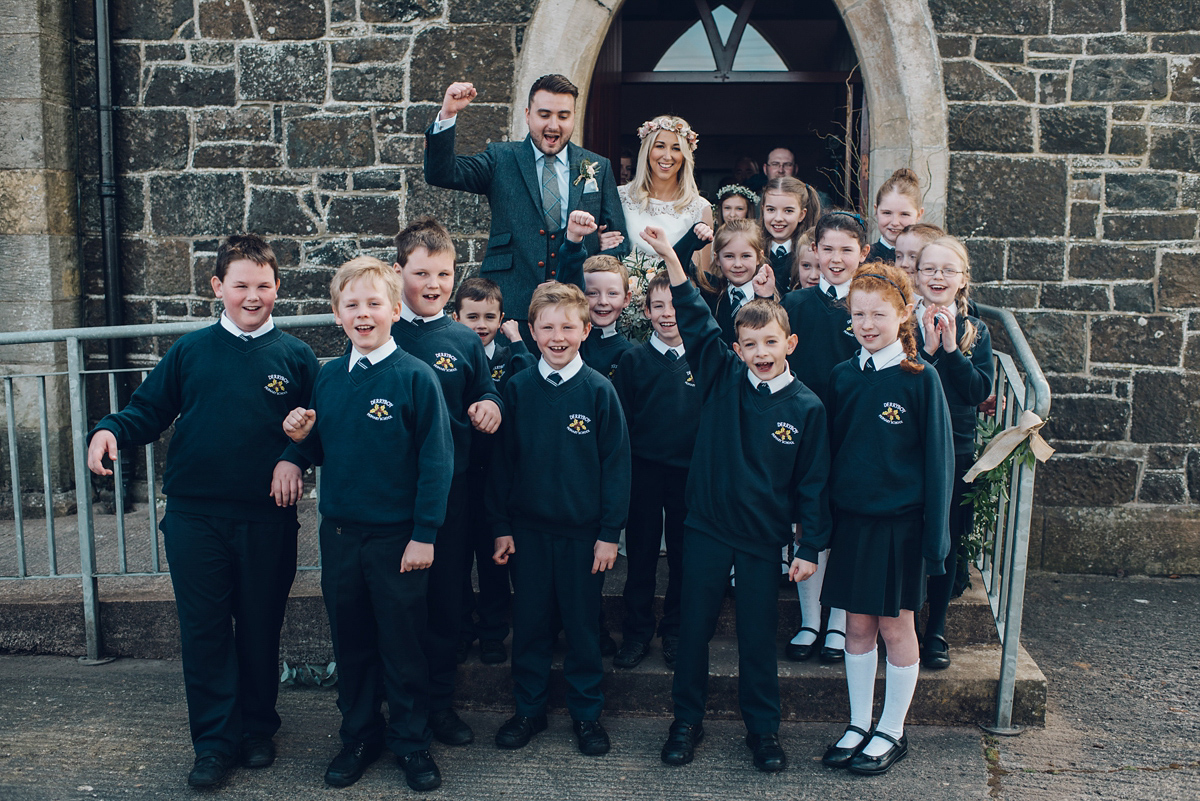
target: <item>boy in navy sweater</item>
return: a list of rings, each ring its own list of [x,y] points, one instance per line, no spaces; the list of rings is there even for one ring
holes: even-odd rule
[[[98,475],[112,475],[102,459],[115,459],[119,448],[153,443],[174,421],[176,430],[169,447],[163,489],[169,500],[161,525],[178,611],[190,729],[196,757],[188,783],[199,788],[218,785],[236,762],[259,769],[274,762],[273,736],[281,724],[276,711],[279,637],[286,601],[295,573],[298,524],[294,504],[303,489],[299,466],[275,462],[288,442],[279,426],[293,405],[307,403],[319,368],[310,347],[275,327],[271,315],[280,281],[273,250],[258,236],[231,236],[220,246],[211,285],[225,307],[218,324],[182,336],[133,394],[126,409],[103,418],[90,435],[88,465]]]
[[[798,557],[791,563],[790,578],[799,582],[816,571],[816,556],[831,536],[826,486],[830,466],[826,416],[820,401],[789,372],[786,357],[797,345],[781,306],[764,298],[743,305],[735,318],[737,340],[732,353],[721,339],[721,332],[696,287],[690,284],[661,228],[647,227],[642,235],[666,262],[680,331],[701,397],[700,429],[689,471],[681,606],[689,611],[682,619],[673,693],[675,718],[660,756],[667,764],[682,765],[692,761],[696,744],[702,739],[708,675],[708,645],[715,629],[731,565],[736,567],[740,705],[755,766],[766,773],[784,770],[788,760],[778,741],[780,706],[775,644],[779,549],[795,536]]]
[[[512,667],[516,713],[497,731],[496,744],[503,748],[520,748],[547,726],[546,709],[553,642],[553,611],[556,600],[568,638],[564,672],[568,687],[566,699],[581,753],[592,755],[608,753],[610,739],[598,719],[603,708],[602,663],[597,633],[603,573],[615,563],[618,538],[628,510],[630,482],[630,444],[618,397],[610,382],[584,363],[577,350],[589,332],[587,300],[576,286],[552,282],[536,289],[527,316],[542,357],[537,367],[514,375],[504,390],[507,415],[496,450],[488,496],[488,510],[495,525],[495,562],[511,565],[514,590]]]
[[[643,310],[654,329],[649,341],[624,353],[614,382],[628,424],[632,450],[632,487],[626,538],[628,573],[624,591],[624,641],[612,664],[619,668],[633,668],[646,657],[655,629],[653,604],[660,544],[665,528],[669,577],[659,629],[664,659],[669,666],[675,665],[680,624],[680,599],[683,529],[687,511],[685,496],[692,451],[698,432],[700,397],[676,322],[669,277],[661,270],[648,283]]]
[[[507,660],[504,642],[508,634],[508,616],[511,600],[507,567],[493,563],[494,537],[482,503],[495,436],[473,430],[467,481],[467,497],[474,500],[466,508],[466,529],[469,542],[464,554],[463,615],[457,657],[460,663],[465,661],[471,644],[477,637],[480,643],[480,661],[485,664],[498,664]],[[499,286],[487,278],[473,277],[463,281],[456,292],[454,319],[476,333],[484,347],[493,380],[500,392],[512,374],[536,363],[522,340],[515,320],[504,320],[503,297]],[[473,562],[478,573],[479,599],[477,605],[470,579]],[[503,329],[509,344],[498,343],[495,335]]]
[[[602,254],[588,257],[584,262],[582,269],[591,326],[591,332],[580,348],[580,354],[586,364],[612,380],[616,372],[622,355],[635,346],[618,329],[618,319],[631,300],[628,270],[621,261],[612,256]]]
[[[295,443],[282,458],[325,465],[320,496],[322,585],[338,669],[338,705],[343,717],[339,733],[343,747],[325,772],[326,783],[340,788],[355,783],[386,746],[396,754],[412,790],[429,790],[441,785],[441,774],[429,753],[428,672],[424,649],[428,568],[442,557],[437,535],[446,514],[446,498],[452,482],[454,445],[438,381],[430,367],[397,347],[389,328],[400,315],[400,283],[386,263],[363,256],[342,266],[332,279],[331,292],[335,316],[351,341],[348,354],[323,366],[314,388],[312,408],[297,407],[284,419],[283,430]],[[392,460],[389,469],[377,469],[380,453]],[[385,723],[380,707],[386,696],[390,719]]]
[[[392,325],[392,334],[400,348],[432,367],[442,388],[454,438],[454,478],[447,503],[446,520],[438,536],[439,557],[430,572],[426,654],[429,664],[429,722],[434,738],[448,745],[463,745],[473,741],[473,732],[452,708],[464,587],[464,569],[469,547],[465,513],[470,501],[466,491],[473,428],[488,435],[494,434],[501,421],[500,397],[496,391],[485,351],[479,337],[444,314],[444,307],[452,298],[455,268],[455,249],[448,230],[434,219],[423,216],[396,235],[397,258],[394,267],[404,285],[399,320]]]

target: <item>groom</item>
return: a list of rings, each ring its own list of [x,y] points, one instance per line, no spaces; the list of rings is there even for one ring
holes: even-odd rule
[[[543,281],[558,280],[568,214],[578,209],[592,214],[608,242],[624,234],[625,222],[609,160],[568,142],[574,129],[577,87],[564,76],[555,74],[540,77],[531,88],[525,113],[529,133],[524,141],[491,143],[482,154],[455,156],[455,117],[477,96],[471,83],[460,82],[449,85],[437,118],[426,132],[424,176],[430,185],[487,195],[491,211],[491,230],[480,273],[500,285],[506,310],[521,323],[522,333],[529,342],[525,318],[534,289]],[[586,236],[583,245],[590,256],[601,249],[600,234]],[[629,242],[623,241],[605,252],[620,258],[629,253]]]

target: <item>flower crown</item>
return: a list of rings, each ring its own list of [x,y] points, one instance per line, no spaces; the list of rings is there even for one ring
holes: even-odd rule
[[[698,135],[686,123],[679,119],[664,116],[655,118],[644,123],[638,128],[637,133],[639,140],[643,140],[649,135],[658,131],[666,131],[675,133],[686,140],[693,153],[698,148]]]
[[[759,204],[760,200],[760,196],[748,188],[738,184],[721,187],[717,194],[718,199],[721,200],[731,195],[739,195],[746,199],[751,205],[755,206]]]

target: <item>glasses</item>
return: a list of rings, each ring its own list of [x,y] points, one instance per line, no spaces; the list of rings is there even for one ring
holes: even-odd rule
[[[956,268],[919,267],[918,270],[922,275],[933,277],[939,275],[950,278],[960,275],[964,272]]]
[[[794,162],[788,161],[789,162],[772,161],[767,163],[767,166],[774,168],[790,168],[794,167]]]

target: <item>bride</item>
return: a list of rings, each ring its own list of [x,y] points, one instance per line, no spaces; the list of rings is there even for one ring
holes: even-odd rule
[[[657,259],[657,255],[638,234],[649,224],[663,229],[671,243],[677,243],[700,222],[713,226],[711,205],[699,195],[694,175],[694,152],[698,143],[698,136],[682,118],[664,115],[656,117],[642,125],[637,132],[641,142],[633,179],[618,190],[632,246],[650,257]],[[707,245],[695,255],[700,270],[707,269],[711,255],[711,245]]]

